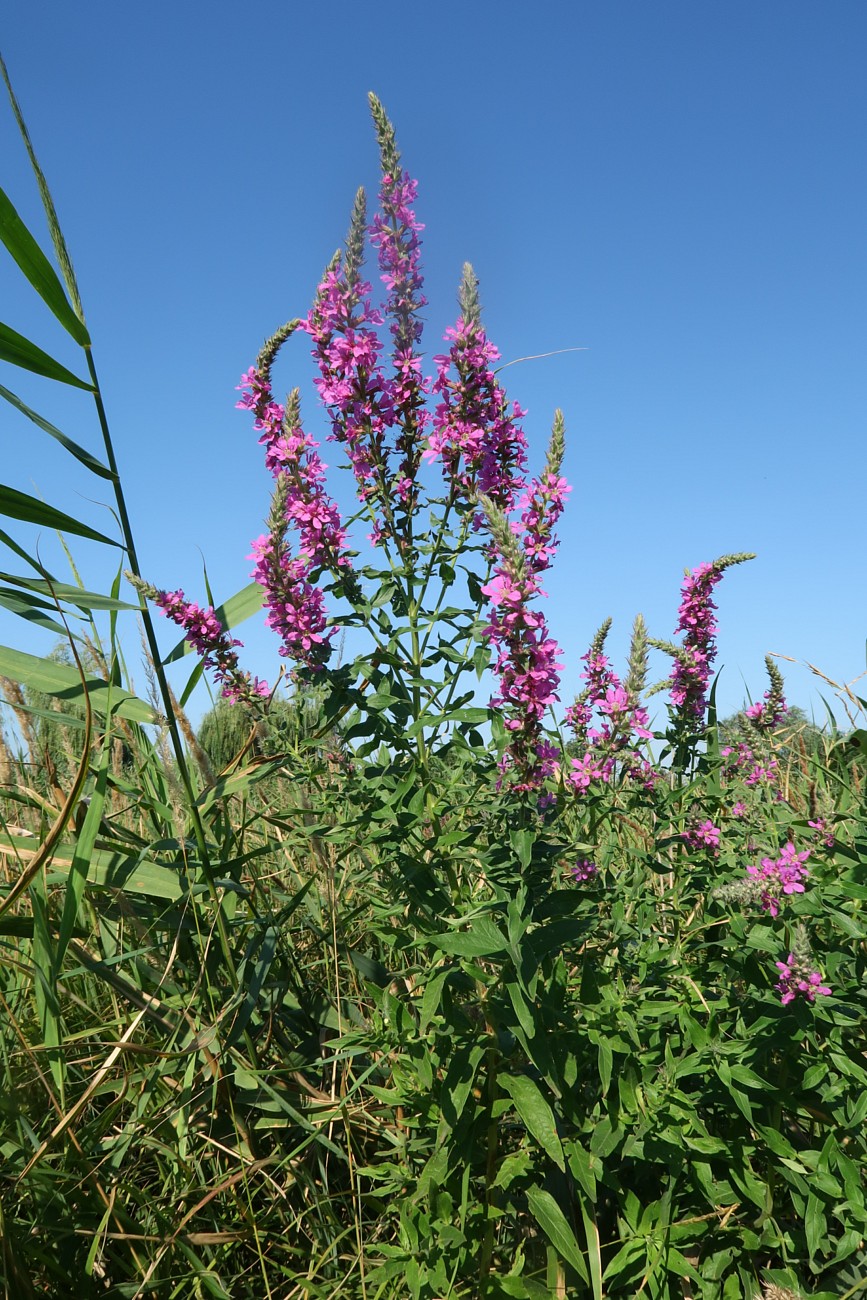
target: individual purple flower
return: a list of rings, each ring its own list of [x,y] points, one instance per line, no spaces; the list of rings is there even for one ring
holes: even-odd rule
[[[598,868],[596,863],[590,860],[584,859],[579,859],[576,864],[571,867],[570,871],[576,884],[586,884],[595,878],[598,873]]]
[[[589,751],[581,758],[571,758],[571,770],[567,775],[567,779],[576,791],[581,793],[587,790],[593,782],[605,780],[604,764],[599,754]]]
[[[821,837],[826,848],[833,849],[835,844],[835,836],[827,827],[826,821],[822,818],[808,821],[808,825],[817,832],[817,838]]]
[[[733,816],[740,819],[743,818],[747,815],[747,809],[746,805],[743,801],[739,800],[732,806],[731,812]]]

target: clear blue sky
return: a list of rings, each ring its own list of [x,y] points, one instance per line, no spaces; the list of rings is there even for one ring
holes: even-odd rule
[[[566,412],[571,497],[547,607],[553,632],[566,651],[564,705],[579,685],[580,655],[603,616],[614,616],[613,651],[624,653],[634,612],[642,610],[655,636],[672,635],[683,568],[731,550],[756,550],[759,559],[728,575],[719,590],[721,701],[725,710],[762,691],[766,650],[812,661],[834,678],[852,678],[864,670],[867,376],[867,160],[867,11],[862,0],[730,0],[726,3],[560,0],[547,4],[279,3],[30,3],[0,26],[0,43],[53,191],[78,274],[144,567],[154,582],[202,598],[201,551],[220,599],[247,583],[249,541],[261,531],[270,487],[247,418],[233,409],[237,379],[273,327],[306,309],[323,264],[342,240],[355,187],[377,188],[377,154],[365,94],[375,88],[395,123],[406,169],[418,178],[428,299],[425,347],[431,356],[455,314],[455,287],[465,258],[479,274],[487,327],[506,360],[575,345],[586,349],[507,370],[510,394],[527,407],[533,458],[541,463],[555,405]],[[0,410],[4,481],[109,528],[97,483],[9,409]],[[6,257],[0,261],[1,319],[68,362],[76,351]],[[89,400],[4,366],[0,381],[95,450],[99,435]],[[10,113],[0,112],[3,186],[36,230],[45,228]],[[273,677],[277,649],[264,628],[244,626],[251,669]],[[311,427],[318,421],[302,342],[277,377],[286,386],[301,378]],[[4,614],[0,640],[39,652],[51,641]],[[821,710],[810,674],[786,665],[792,701]],[[107,581],[94,549],[75,545],[88,585]]]

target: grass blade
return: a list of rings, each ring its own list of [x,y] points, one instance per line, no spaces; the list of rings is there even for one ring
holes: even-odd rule
[[[109,709],[109,685],[101,678],[78,673],[75,666],[36,656],[4,646],[0,646],[0,674],[31,688],[68,701],[85,699],[90,701],[95,712],[105,717]],[[118,688],[112,688],[112,713],[134,722],[151,723],[157,719],[151,706],[144,701]]]
[[[90,345],[90,337],[86,328],[76,315],[57,275],[36,240],[24,224],[4,190],[0,187],[0,238],[28,280],[59,321],[80,346],[84,347]]]
[[[47,222],[62,276],[76,315],[84,326],[85,318],[77,283],[70,256],[60,226],[53,200],[45,177],[39,164],[19,105],[13,90],[4,60],[0,57],[0,73],[6,86],[12,109],[36,179],[46,216]]]
[[[7,325],[0,323],[0,359],[37,374],[90,392],[94,389],[92,384],[79,378],[33,343]]]
[[[0,395],[36,425],[63,445],[76,459],[97,476],[111,480],[113,476],[110,470],[103,463],[42,417],[4,386],[0,385]]]
[[[59,510],[31,496],[9,486],[0,484],[0,514],[23,521],[79,536],[115,547],[121,547],[119,543]]]

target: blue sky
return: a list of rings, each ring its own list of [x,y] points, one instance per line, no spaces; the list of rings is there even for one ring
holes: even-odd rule
[[[478,272],[487,328],[506,360],[575,346],[583,349],[508,369],[509,393],[527,407],[532,457],[540,465],[556,405],[567,419],[566,475],[573,486],[546,612],[565,654],[564,705],[579,686],[580,657],[600,620],[612,614],[614,656],[624,655],[634,612],[642,610],[655,636],[672,635],[683,568],[732,550],[755,550],[759,559],[729,574],[719,589],[721,702],[726,711],[764,690],[763,655],[770,650],[812,662],[840,681],[865,670],[867,246],[864,241],[867,12],[861,0],[819,6],[800,0],[698,4],[688,0],[459,5],[230,3],[71,6],[34,0],[0,31],[0,43],[56,200],[77,270],[144,569],[156,583],[202,598],[202,555],[219,598],[247,583],[249,540],[261,532],[270,486],[233,388],[267,333],[307,307],[323,264],[342,239],[356,186],[376,192],[378,159],[365,94],[375,88],[395,123],[406,169],[418,178],[427,289],[426,353],[437,353],[464,259]],[[98,484],[9,409],[0,412],[5,482],[110,529]],[[3,320],[73,366],[76,351],[7,258],[0,262]],[[89,400],[3,366],[0,381],[95,451],[99,433]],[[0,112],[1,183],[35,231],[45,228],[10,113]],[[278,383],[302,382],[310,428],[319,420],[303,343],[281,362]],[[264,627],[242,628],[251,669],[273,677],[277,649]],[[816,678],[786,664],[790,700],[821,712]],[[41,653],[51,643],[10,616],[0,619],[2,641]],[[83,543],[74,547],[88,586],[109,580],[97,550]],[[53,562],[54,540],[42,535],[40,552]],[[32,545],[37,535],[22,524],[15,535]]]

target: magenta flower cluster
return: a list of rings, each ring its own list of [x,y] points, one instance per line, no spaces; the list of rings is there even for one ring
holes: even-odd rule
[[[266,466],[279,482],[279,518],[271,520],[271,531],[252,542],[253,577],[263,587],[266,622],[280,637],[280,654],[316,671],[321,668],[330,655],[335,628],[328,631],[324,596],[313,580],[317,571],[326,566],[337,572],[351,567],[339,510],[324,488],[325,466],[314,449],[319,445],[301,428],[296,399],[287,409],[273,399],[269,377],[260,369],[250,368],[241,379],[239,408],[254,412],[254,426],[260,433],[260,444],[264,445]],[[291,556],[286,540],[286,528],[291,525],[299,536],[299,556]]]
[[[221,695],[230,701],[246,703],[256,708],[261,708],[263,698],[268,698],[271,692],[268,684],[242,670],[235,649],[243,643],[231,638],[218,619],[213,607],[202,608],[196,603],[186,601],[183,591],[179,589],[171,592],[150,589],[153,599],[167,617],[183,629],[187,640],[202,658],[206,668],[212,671],[222,688]]]
[[[755,882],[763,909],[770,912],[772,918],[777,916],[781,906],[781,897],[804,892],[804,881],[810,874],[805,864],[810,855],[809,850],[798,853],[793,842],[789,841],[783,848],[778,859],[762,858],[760,864],[747,867],[747,873]]]
[[[584,792],[593,782],[613,780],[618,764],[631,777],[651,789],[657,778],[657,772],[636,747],[636,741],[652,739],[647,712],[637,699],[627,690],[603,653],[590,651],[582,657],[585,667],[581,675],[587,684],[580,697],[566,710],[566,720],[579,742],[587,748],[583,757],[571,759],[571,770],[567,778],[577,791]],[[593,727],[594,715],[598,715],[597,725]]]
[[[596,863],[587,859],[579,859],[576,864],[571,867],[571,874],[576,884],[586,884],[595,878],[598,873],[598,868]]]
[[[781,996],[781,1001],[784,1006],[789,1004],[800,996],[812,1004],[817,996],[827,996],[831,994],[831,988],[823,983],[821,973],[812,967],[810,962],[794,952],[790,952],[786,962],[777,961],[776,965],[779,972],[779,978],[775,987]]]
[[[721,830],[709,818],[698,825],[684,832],[682,837],[692,849],[699,849],[706,848],[715,854],[719,851]]]
[[[716,653],[714,638],[717,628],[712,592],[723,576],[721,569],[712,563],[704,562],[687,575],[682,585],[677,630],[685,635],[680,655],[674,661],[670,698],[681,716],[693,721],[703,721],[706,707],[708,686]]]
[[[273,400],[269,378],[252,366],[243,376],[238,387],[242,394],[236,407],[254,412],[254,429],[260,432],[259,444],[265,447],[265,465],[276,479],[285,475],[285,518],[299,533],[300,552],[309,562],[310,568],[351,568],[351,562],[345,548],[346,532],[342,525],[339,509],[325,489],[325,466],[315,449],[320,445],[303,430],[298,419],[288,423],[286,408]]]
[[[781,721],[788,711],[788,707],[785,700],[772,690],[764,692],[764,701],[754,703],[746,708],[745,715],[759,731],[770,731]]]
[[[383,314],[372,306],[370,284],[360,280],[346,281],[339,267],[328,270],[319,286],[314,304],[302,326],[314,342],[313,352],[320,374],[315,383],[332,422],[332,437],[344,445],[356,480],[359,498],[374,509],[386,507],[388,498],[388,468],[387,431],[394,421],[392,395],[381,365],[382,343],[376,328],[383,323]]]
[[[557,546],[554,531],[571,488],[559,474],[560,450],[549,455],[544,472],[528,486],[519,503],[520,522],[508,525],[503,514],[502,521],[509,531],[498,538],[494,528],[491,550],[495,566],[494,576],[481,588],[493,607],[484,635],[496,651],[495,670],[500,680],[499,690],[491,700],[491,707],[503,710],[510,739],[502,769],[513,771],[512,788],[532,791],[555,773],[561,750],[542,739],[542,719],[547,708],[556,700],[561,668],[559,645],[550,637],[544,615],[528,607],[535,596],[543,594],[539,576],[549,567]]]
[[[777,790],[779,779],[779,762],[774,758],[761,762],[756,756],[751,746],[745,742],[739,742],[736,747],[727,746],[722,749],[721,756],[724,760],[724,771],[727,777],[740,776],[746,785],[753,787],[762,785],[773,791]]]
[[[456,498],[471,499],[477,492],[486,495],[505,513],[512,512],[517,495],[524,488],[527,442],[520,422],[527,413],[516,403],[509,403],[495,376],[494,366],[500,355],[477,320],[462,316],[444,337],[451,344],[448,353],[434,357],[437,373],[433,388],[441,399],[434,412],[432,431],[423,455],[427,461],[441,457],[444,471]]]
[[[430,417],[425,407],[425,399],[430,390],[430,381],[422,376],[421,359],[415,350],[422,337],[421,309],[427,304],[420,267],[420,233],[425,227],[416,218],[413,206],[417,193],[417,182],[396,166],[383,176],[380,192],[380,208],[369,229],[371,243],[377,248],[381,279],[387,290],[386,310],[395,347],[393,355],[394,375],[389,381],[391,406],[396,423],[395,452],[400,458],[393,493],[403,510],[409,514],[416,505],[416,478],[422,452],[422,439]]]

